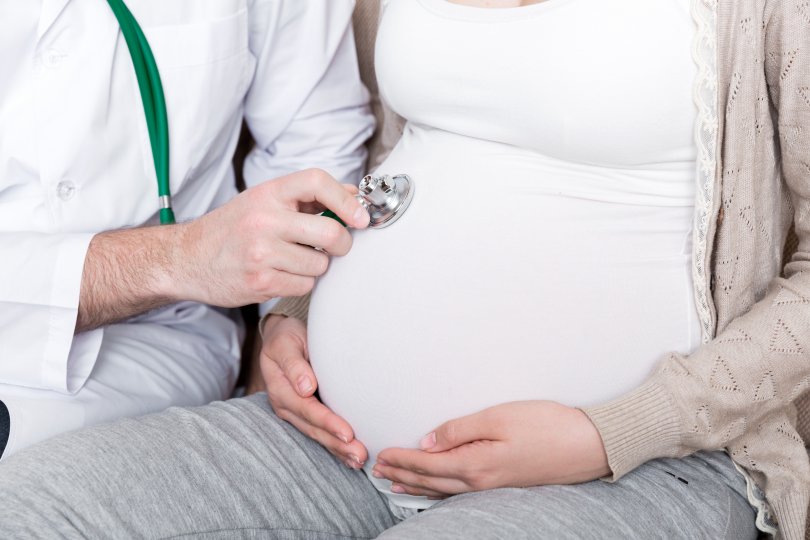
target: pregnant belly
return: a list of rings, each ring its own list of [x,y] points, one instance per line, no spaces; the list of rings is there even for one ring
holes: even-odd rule
[[[415,200],[404,216],[390,228],[354,232],[354,247],[347,257],[335,259],[313,293],[309,323],[309,350],[324,402],[353,425],[357,437],[368,447],[372,465],[376,454],[386,447],[416,447],[421,437],[444,421],[508,401],[546,399],[580,407],[610,399],[642,382],[664,351],[691,349],[697,339],[689,282],[689,257],[684,252],[684,228],[691,216],[690,208],[652,208],[567,196],[537,187],[538,175],[550,172],[537,165],[514,165],[521,160],[509,159],[512,169],[506,176],[493,156],[453,159],[453,155],[431,156],[432,146],[405,141],[381,168],[383,172],[411,174],[417,184]],[[400,495],[396,501],[407,506],[425,505]],[[385,492],[388,483],[372,479]]]

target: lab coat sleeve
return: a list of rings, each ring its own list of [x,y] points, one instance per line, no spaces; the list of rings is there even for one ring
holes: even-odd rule
[[[254,79],[246,100],[245,119],[257,145],[246,160],[244,171],[245,183],[250,186],[297,171],[314,167],[324,169],[341,182],[358,183],[363,174],[367,155],[364,143],[373,134],[374,122],[369,106],[369,96],[360,78],[352,28],[353,0],[256,0],[250,5],[251,15],[250,47],[257,63]],[[260,307],[263,314],[270,309],[271,302]]]
[[[102,329],[74,336],[84,259],[93,234],[50,234],[27,232],[2,232],[0,236],[0,311],[0,383],[70,393],[75,393],[81,388],[92,370],[101,343]]]

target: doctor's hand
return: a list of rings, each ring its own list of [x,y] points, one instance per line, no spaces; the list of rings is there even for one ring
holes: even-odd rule
[[[178,299],[192,300],[224,307],[233,307],[262,302],[277,296],[299,296],[311,291],[316,277],[322,275],[328,267],[329,255],[343,256],[351,249],[352,240],[349,231],[334,219],[313,215],[329,208],[351,227],[361,229],[368,226],[370,216],[353,195],[357,193],[357,187],[341,184],[323,171],[313,169],[292,174],[248,189],[223,206],[196,220],[180,226],[177,265],[173,286]]]
[[[308,359],[306,326],[299,319],[273,315],[267,319],[263,332],[264,342],[260,357],[260,366],[267,388],[269,402],[278,416],[291,424],[304,434],[318,442],[350,468],[360,469],[369,456],[363,443],[354,438],[352,427],[313,396],[317,388],[317,381]]]
[[[590,420],[582,411],[549,401],[525,401],[502,404],[444,424],[423,438],[419,449],[386,449],[379,454],[373,472],[374,476],[391,480],[393,492],[439,498],[466,492],[506,487],[524,487],[551,484],[569,484],[585,482],[607,475],[610,471],[600,435]]]

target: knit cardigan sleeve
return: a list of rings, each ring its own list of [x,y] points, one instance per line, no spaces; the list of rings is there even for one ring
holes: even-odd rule
[[[798,2],[775,0],[768,3],[765,12],[765,74],[776,119],[782,175],[790,193],[794,211],[794,228],[800,244],[782,275],[771,283],[765,296],[746,313],[731,322],[715,339],[688,355],[669,353],[643,386],[609,403],[585,409],[603,438],[612,474],[610,480],[617,479],[652,458],[680,457],[702,450],[728,449],[734,461],[747,470],[764,490],[780,522],[781,534],[786,538],[803,538],[810,490],[810,466],[803,442],[796,429],[796,408],[794,403],[810,386],[810,68],[810,9],[802,10]]]

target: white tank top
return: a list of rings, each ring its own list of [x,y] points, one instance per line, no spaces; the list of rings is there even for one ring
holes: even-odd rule
[[[692,85],[697,72],[690,55],[693,29],[686,0],[552,0],[526,7],[502,9],[473,8],[438,0],[389,0],[377,42],[377,71],[383,97],[409,121],[403,138],[378,172],[411,174],[417,193],[405,215],[390,228],[355,232],[352,252],[335,261],[316,287],[310,310],[309,349],[324,401],[351,424],[370,452],[369,471],[377,453],[388,446],[417,447],[420,438],[445,421],[508,401],[544,399],[581,407],[606,401],[641,384],[664,352],[692,350],[700,340],[690,277],[690,243],[696,163]],[[425,499],[390,494],[389,483],[369,477],[397,505],[413,508],[430,506]]]

